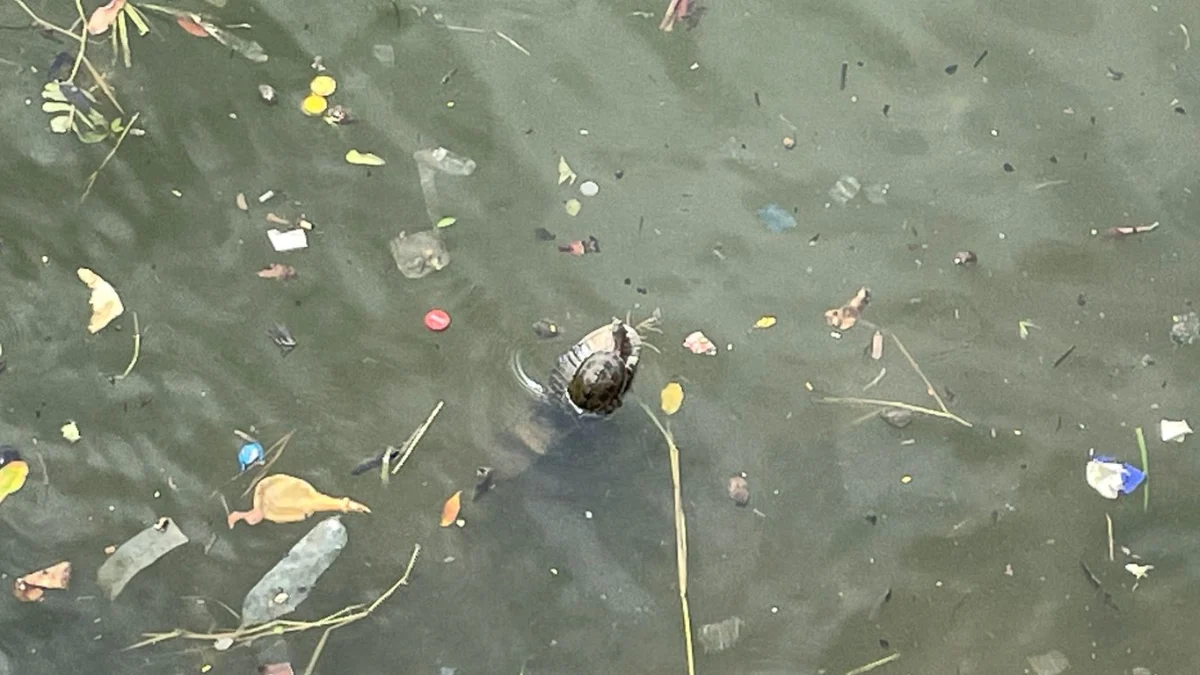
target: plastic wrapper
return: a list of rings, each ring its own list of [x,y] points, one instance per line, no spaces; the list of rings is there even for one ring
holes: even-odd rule
[[[118,596],[133,577],[172,550],[188,542],[188,539],[170,518],[162,518],[155,524],[147,528],[124,543],[102,564],[98,571],[98,583],[112,601]]]
[[[419,150],[413,153],[413,158],[417,165],[421,188],[432,223],[436,223],[441,217],[436,186],[436,177],[438,173],[461,177],[470,176],[476,168],[475,160],[456,154],[441,146],[436,148]]]
[[[264,575],[246,595],[242,607],[242,627],[260,624],[285,616],[295,610],[306,598],[318,580],[340,554],[347,543],[347,532],[339,517],[335,516],[321,521],[290,549],[283,559]]]

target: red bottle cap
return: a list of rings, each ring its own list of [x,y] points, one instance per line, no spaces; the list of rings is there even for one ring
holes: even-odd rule
[[[446,330],[451,324],[451,319],[448,313],[440,309],[432,309],[424,316],[424,324],[430,331],[439,332]]]

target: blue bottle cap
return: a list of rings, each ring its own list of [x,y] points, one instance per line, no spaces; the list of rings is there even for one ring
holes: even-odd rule
[[[238,459],[240,467],[240,471],[244,471],[251,466],[262,461],[265,457],[265,453],[261,444],[257,442],[247,442],[240,449],[238,455]]]

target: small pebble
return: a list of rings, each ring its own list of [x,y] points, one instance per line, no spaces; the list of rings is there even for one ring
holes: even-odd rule
[[[750,493],[747,479],[744,474],[735,474],[729,478],[728,485],[728,493],[730,498],[736,505],[744,507],[750,502]]]
[[[430,331],[439,332],[446,330],[450,325],[451,319],[448,313],[443,310],[434,308],[430,310],[424,317],[424,324]]]
[[[579,190],[582,195],[586,197],[592,197],[597,195],[599,191],[599,187],[596,182],[588,180],[581,183]]]

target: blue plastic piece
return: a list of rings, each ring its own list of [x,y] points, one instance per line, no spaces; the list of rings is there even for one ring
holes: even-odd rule
[[[771,203],[761,208],[757,211],[757,215],[770,232],[777,234],[796,227],[798,223],[791,213],[776,204]]]
[[[262,461],[265,457],[265,453],[262,445],[257,442],[247,442],[240,449],[238,455],[238,459],[240,467],[240,471],[244,471],[251,466]]]

